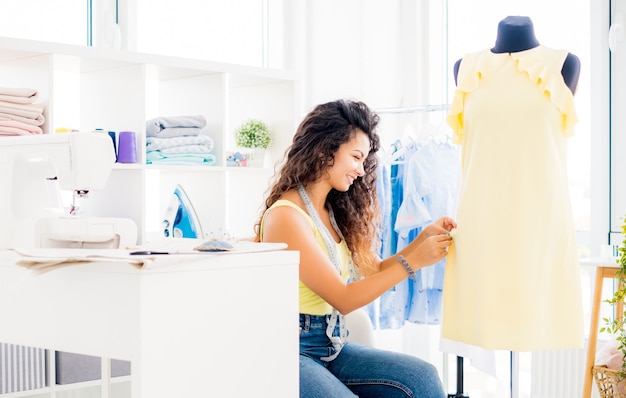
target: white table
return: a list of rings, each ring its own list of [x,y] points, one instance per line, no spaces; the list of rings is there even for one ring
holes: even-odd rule
[[[101,262],[67,266],[45,273],[38,273],[14,264],[18,257],[14,252],[0,252],[0,341],[10,343],[131,361],[132,398],[185,397],[294,397],[298,395],[298,273],[299,253],[292,251],[275,251],[258,253],[173,255],[159,257],[154,268],[139,270],[125,263]]]

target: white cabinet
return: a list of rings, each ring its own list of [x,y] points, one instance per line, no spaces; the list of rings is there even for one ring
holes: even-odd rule
[[[237,236],[250,236],[269,181],[273,174],[273,165],[282,158],[299,120],[298,83],[296,75],[289,72],[107,49],[0,38],[0,86],[37,88],[40,97],[37,102],[46,104],[44,131],[50,134],[60,127],[89,131],[99,128],[109,131],[136,131],[139,151],[137,164],[117,164],[104,190],[94,193],[82,203],[86,212],[100,216],[132,218],[138,225],[140,243],[161,236],[160,223],[176,184],[181,184],[195,206],[205,233],[227,233]],[[213,153],[217,160],[213,166],[158,166],[145,164],[145,122],[157,116],[203,115],[207,121],[206,132],[214,141]],[[233,130],[250,117],[263,120],[274,133],[274,141],[268,150],[265,168],[248,168],[226,167],[226,151],[235,149]]]
[[[52,398],[85,397],[127,397],[129,380],[132,398],[191,397],[292,397],[298,396],[298,332],[297,325],[299,252],[282,250],[255,253],[197,254],[161,256],[147,269],[139,270],[129,264],[106,261],[66,266],[48,272],[38,273],[16,265],[17,254],[0,250],[0,312],[3,317],[0,341],[17,344],[131,361],[131,376],[113,384],[82,383],[78,385],[50,386],[39,391],[10,394],[6,397]]]

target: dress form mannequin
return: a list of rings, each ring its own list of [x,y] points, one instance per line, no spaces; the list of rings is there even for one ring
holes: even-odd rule
[[[499,22],[498,29],[498,33],[495,44],[491,51],[495,53],[515,52],[527,50],[541,45],[535,36],[533,24],[529,17],[517,16],[509,16]]]
[[[524,160],[535,159],[521,156],[515,159],[508,159],[492,157],[488,142],[506,143],[506,145],[493,145],[493,149],[511,148],[518,147],[518,143],[526,143],[531,136],[530,132],[538,132],[544,129],[542,123],[549,123],[554,125],[547,131],[561,133],[553,135],[560,137],[567,136],[567,132],[558,125],[558,121],[561,117],[565,120],[576,120],[574,112],[561,111],[549,113],[557,105],[571,105],[572,96],[562,94],[575,93],[580,70],[580,62],[576,56],[563,50],[550,49],[541,45],[535,36],[532,22],[529,17],[510,16],[501,21],[498,26],[498,35],[494,46],[490,49],[485,49],[476,53],[466,55],[461,69],[462,60],[457,61],[454,67],[455,82],[458,76],[459,89],[456,91],[449,122],[457,135],[459,143],[464,144],[469,142],[467,152],[468,165],[472,161],[472,171],[467,173],[469,182],[465,191],[464,203],[470,203],[462,209],[461,215],[457,215],[460,226],[471,229],[474,233],[480,223],[476,221],[478,217],[472,217],[472,214],[492,214],[490,206],[478,207],[481,189],[477,188],[484,180],[489,180],[491,184],[483,186],[493,187],[492,182],[497,184],[498,178],[504,182],[503,187],[514,187],[518,193],[535,192],[526,187],[534,187],[532,183],[527,186],[508,184],[511,180],[521,181],[520,179],[510,178],[512,174],[528,176],[524,173],[517,174],[514,170],[524,170],[527,164]],[[467,248],[473,245],[466,243],[470,234],[466,233],[462,236],[454,237],[459,251],[454,254],[455,258],[449,263],[455,265],[457,270],[463,270],[457,274],[466,277],[474,264],[480,263],[479,269],[483,270],[482,266],[490,260],[483,260],[482,253],[489,253],[490,248],[473,250],[476,246],[470,249],[471,255],[467,255]],[[530,64],[538,66],[549,68],[549,73],[538,75],[543,79],[539,79],[533,75],[529,84],[539,86],[539,82],[549,81],[553,83],[560,78],[559,71],[563,81],[553,85],[561,95],[551,97],[533,96],[529,95],[522,100],[518,101],[517,94],[528,94],[534,91],[522,84],[529,75],[525,69]],[[534,350],[536,346],[526,347],[508,342],[493,348],[511,350],[511,371],[515,368],[518,361],[517,352]],[[519,195],[508,201],[502,199],[501,203],[511,203],[513,207],[519,205],[520,213],[529,214],[535,211],[543,211],[544,206],[525,206],[530,203],[535,203],[531,200],[514,201],[523,196]],[[477,281],[466,278],[451,278],[451,292],[457,292],[457,288],[463,286],[457,281],[462,281],[465,285]],[[527,233],[516,235],[522,229],[516,226],[524,225],[524,220],[514,220],[511,229],[515,231],[516,236],[526,240],[532,240]],[[511,397],[518,397],[517,372],[511,372]],[[552,173],[547,181],[563,182],[562,175],[554,172],[559,167],[546,167],[545,170]],[[500,164],[512,173],[494,173],[497,177],[490,179],[489,169],[494,169],[493,164]],[[506,250],[499,264],[494,260],[494,267],[490,271],[496,270],[495,265],[509,266],[509,256],[513,251]],[[551,147],[538,138],[529,148],[545,149]],[[558,154],[545,150],[543,158],[548,162],[559,158]],[[534,271],[526,273],[526,268],[516,267],[517,275],[537,275]],[[553,248],[576,247],[559,242],[548,246]],[[546,250],[545,256],[539,247],[537,258],[541,260],[550,253]],[[470,328],[468,322],[458,322],[464,327],[468,324],[467,331],[463,328],[463,333],[469,334]],[[554,347],[547,344],[539,349],[549,349],[561,346],[557,343]],[[541,171],[535,170],[534,174],[538,177],[547,176]],[[513,283],[509,285],[523,286],[517,291],[523,291],[529,284],[519,285]],[[515,133],[497,135],[495,131],[508,133],[515,128]],[[569,99],[557,104],[556,97]],[[561,287],[561,291],[569,292],[569,286],[575,286],[571,284],[565,288]],[[578,324],[574,324],[568,330],[578,330]],[[535,264],[535,258],[522,264]],[[523,62],[517,63],[513,60],[524,60],[527,64],[520,66]],[[573,106],[564,106],[558,109],[573,109]],[[562,250],[572,257],[572,250]],[[541,178],[528,178],[533,181],[540,181]],[[534,138],[548,135],[538,133]],[[548,104],[548,97],[556,104]],[[481,339],[468,339],[470,343]],[[472,258],[480,258],[482,261],[473,261]],[[514,324],[514,322],[502,322],[502,324]],[[559,198],[558,203],[567,203]],[[505,336],[510,336],[514,334],[501,333]],[[524,117],[524,115],[532,115],[537,117]],[[477,77],[478,72],[486,72]],[[526,321],[526,326],[534,323]],[[483,161],[485,159],[493,159],[489,162]],[[567,192],[564,188],[558,192]],[[455,308],[465,309],[461,305]],[[459,337],[460,333],[456,333],[454,337]],[[462,302],[459,298],[455,304]],[[484,178],[476,178],[477,174]],[[487,209],[483,213],[479,209]],[[567,267],[572,263],[568,260]],[[545,102],[545,107],[539,105]],[[541,225],[539,220],[535,225]],[[533,249],[525,252],[535,252]],[[463,294],[463,299],[469,296]],[[486,319],[496,319],[492,316]],[[549,344],[555,344],[553,339]],[[498,91],[504,93],[499,96]],[[542,114],[543,109],[548,112]],[[492,140],[495,136],[499,140]],[[463,224],[467,220],[472,222]],[[455,315],[463,311],[456,311]],[[532,342],[530,336],[527,341]],[[512,250],[517,249],[511,245]],[[521,153],[516,150],[511,152]],[[548,219],[544,216],[541,220]],[[525,339],[525,334],[520,340]],[[530,327],[528,331],[534,330]],[[488,274],[475,272],[484,275]],[[491,297],[496,297],[490,293]],[[578,300],[569,300],[573,302]],[[487,167],[490,162],[491,166]]]
[[[535,36],[533,24],[530,18],[525,16],[509,16],[499,22],[496,42],[494,46],[491,50],[494,53],[508,53],[524,51],[541,45]],[[566,84],[570,89],[572,93],[575,93],[578,82],[580,71],[580,59],[575,55],[570,53],[565,60],[561,72]],[[454,71],[455,83],[457,78],[459,68],[462,60],[460,59],[454,64]]]

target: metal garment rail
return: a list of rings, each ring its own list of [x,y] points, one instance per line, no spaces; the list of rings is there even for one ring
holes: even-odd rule
[[[446,111],[450,108],[448,104],[439,104],[437,105],[411,106],[405,107],[374,108],[374,112],[381,114],[395,114],[412,113],[425,112]]]

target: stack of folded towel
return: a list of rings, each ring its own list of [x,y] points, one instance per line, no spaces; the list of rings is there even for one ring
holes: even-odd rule
[[[43,104],[34,104],[39,97],[37,89],[27,88],[18,88],[0,87],[0,135],[11,136],[17,136],[39,134],[43,134],[42,126],[45,120],[43,114],[45,108]]]
[[[216,158],[211,152],[213,148],[213,141],[209,136],[202,134],[202,130],[206,125],[206,120],[202,115],[195,116],[170,116],[151,119],[146,122],[146,164],[207,165],[215,164]]]

